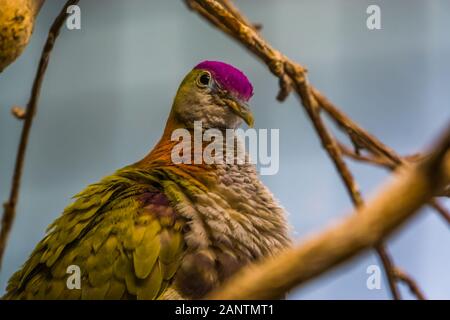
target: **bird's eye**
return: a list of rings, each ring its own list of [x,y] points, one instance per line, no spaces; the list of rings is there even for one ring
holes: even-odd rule
[[[211,79],[211,77],[209,73],[204,73],[200,75],[197,80],[197,84],[201,87],[205,87],[209,86]]]

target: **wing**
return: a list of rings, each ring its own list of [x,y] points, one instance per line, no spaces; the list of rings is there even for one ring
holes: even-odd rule
[[[96,184],[90,186],[76,196],[75,202],[65,209],[64,213],[49,227],[47,235],[37,246],[26,263],[9,281],[5,298],[12,299],[156,299],[169,287],[182,259],[185,246],[182,232],[185,221],[176,214],[164,193],[158,187],[158,179],[149,174],[129,169],[120,171]],[[71,283],[76,286],[76,271],[72,274],[73,266],[79,267],[81,284],[81,289],[69,289]]]

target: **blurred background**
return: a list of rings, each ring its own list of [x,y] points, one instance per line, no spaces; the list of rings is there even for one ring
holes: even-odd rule
[[[0,276],[0,295],[4,292],[8,278],[25,260],[50,224],[70,201],[70,197],[87,185],[144,156],[160,136],[180,79],[199,61],[209,59],[225,60],[243,70],[253,82],[255,94],[251,104],[256,118],[256,128],[280,128],[280,169],[278,175],[261,177],[290,214],[289,220],[293,226],[293,236],[297,239],[320,230],[349,212],[352,207],[347,194],[296,98],[292,95],[282,105],[275,101],[279,83],[260,62],[239,45],[188,10],[182,1],[115,0],[111,1],[81,1],[81,30],[63,30],[54,50],[44,83],[38,112],[31,133],[16,220],[9,241]],[[235,2],[251,20],[263,24],[262,33],[273,46],[309,68],[311,82],[362,126],[403,155],[421,151],[450,119],[450,37],[450,2],[446,0],[363,1],[359,0],[274,0],[242,1]],[[433,211],[425,209],[390,239],[388,247],[397,264],[416,279],[429,299],[450,299],[450,243],[449,226]],[[21,123],[10,115],[11,105],[26,105],[42,47],[50,25],[62,6],[64,1],[47,0],[39,15],[33,37],[24,54],[0,75],[0,201],[8,197]],[[383,278],[381,290],[369,290],[366,285],[368,265],[381,265],[374,252],[369,252],[292,292],[290,299],[390,299],[387,281]],[[387,175],[381,168],[350,163],[365,195],[370,194]],[[371,3],[381,6],[381,30],[368,30],[366,9]],[[407,288],[401,286],[404,298],[411,298]],[[449,208],[450,201],[443,202]]]

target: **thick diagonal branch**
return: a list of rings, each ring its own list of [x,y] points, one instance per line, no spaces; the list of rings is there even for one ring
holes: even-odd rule
[[[212,0],[186,0],[189,7],[197,11],[211,23],[241,43],[265,62],[274,75],[278,76],[280,83],[280,91],[277,97],[280,101],[284,100],[292,89],[296,91],[321,140],[323,146],[333,162],[345,185],[354,205],[358,207],[362,205],[363,201],[357,185],[350,171],[344,161],[342,153],[335,138],[326,127],[320,115],[320,110],[322,106],[322,102],[315,89],[309,85],[306,74],[306,69],[289,59],[272,47],[251,27],[242,20],[242,14],[236,14],[236,9],[231,13],[216,1]],[[392,262],[390,256],[381,244],[376,244],[376,248],[386,272],[393,297],[399,300],[400,294],[395,282],[395,267]],[[355,137],[351,136],[352,140],[356,141]]]
[[[257,264],[249,266],[240,271],[221,287],[207,297],[209,299],[272,299],[282,296],[287,292],[311,279],[316,277],[345,262],[365,250],[369,249],[382,241],[423,206],[437,193],[441,191],[450,181],[449,167],[445,168],[445,158],[450,159],[450,125],[444,137],[432,150],[432,156],[421,163],[407,168],[400,173],[392,176],[389,182],[382,186],[379,192],[363,206],[350,214],[346,218],[314,236],[299,242],[298,246],[283,252],[275,257],[264,260]],[[419,298],[423,298],[421,291],[404,273],[397,271],[396,276],[402,281],[406,282],[410,288]]]

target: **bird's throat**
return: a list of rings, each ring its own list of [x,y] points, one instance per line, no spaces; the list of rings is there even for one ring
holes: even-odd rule
[[[168,120],[163,134],[160,140],[147,156],[139,163],[145,167],[168,166],[191,166],[208,171],[216,169],[216,165],[225,164],[244,164],[247,158],[245,151],[239,142],[233,129],[227,129],[205,128],[201,127],[201,123],[196,123],[193,128],[186,128],[171,115]]]

